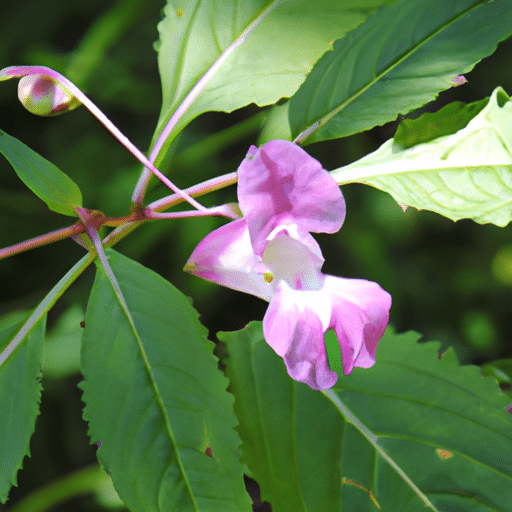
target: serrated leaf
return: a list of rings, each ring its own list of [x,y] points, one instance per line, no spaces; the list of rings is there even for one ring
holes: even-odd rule
[[[512,219],[512,120],[512,102],[503,89],[497,88],[493,93],[486,107],[461,130],[453,134],[405,149],[393,139],[388,140],[379,149],[354,163],[331,172],[338,183],[360,182],[376,187],[391,194],[399,204],[436,212],[453,220],[468,218],[480,223],[492,223],[503,227]]]
[[[187,0],[179,3],[169,0],[165,9],[165,18],[159,25],[160,40],[157,44],[159,65],[163,92],[163,103],[156,134],[160,133],[171,116],[197,83],[197,94],[179,108],[187,106],[188,110],[181,118],[168,142],[191,120],[201,113],[209,111],[231,111],[251,103],[262,106],[275,103],[282,97],[289,97],[296,91],[317,59],[329,48],[330,41],[339,38],[358,25],[377,7],[389,0],[358,0],[354,1],[324,0],[313,2],[306,0],[245,0],[241,2],[234,0]]]
[[[490,2],[478,0],[401,0],[380,10],[342,39],[335,42],[333,51],[325,54],[317,63],[302,86],[290,101],[289,116],[293,136],[308,143],[345,136],[362,131],[395,119],[398,114],[404,114],[433,100],[439,92],[452,86],[452,81],[456,76],[470,71],[477,62],[494,52],[498,43],[512,34],[512,5],[509,0],[497,0]]]
[[[438,360],[439,343],[417,344],[419,335],[412,333],[397,335],[388,330],[379,344],[376,364],[370,369],[356,368],[350,376],[340,376],[336,386],[324,394],[333,401],[329,405],[323,395],[289,379],[282,361],[264,341],[260,323],[252,323],[242,331],[221,335],[227,346],[228,356],[225,361],[235,397],[235,410],[239,419],[244,457],[262,490],[262,498],[269,500],[276,511],[357,510],[362,512],[435,510],[445,512],[506,511],[512,501],[512,416],[505,409],[509,402],[492,378],[482,378],[478,367],[459,367],[453,351],[449,350]],[[302,498],[301,507],[293,508],[279,495],[284,490]],[[328,497],[325,502],[308,499],[318,486]],[[337,477],[328,483],[324,480],[324,472],[327,477],[334,473]]]
[[[26,341],[7,364],[0,369],[0,503],[6,503],[11,485],[17,485],[17,472],[22,466],[24,457],[30,454],[29,443],[35,428],[36,419],[39,414],[39,406],[41,390],[40,380],[42,365],[46,317],[44,317],[35,327],[27,337]],[[24,321],[19,322],[18,317],[13,315],[8,321],[0,323],[0,345],[5,345],[20,328]]]
[[[187,298],[161,277],[139,264],[111,250],[106,250],[108,260],[126,301],[127,309],[118,300],[107,276],[99,269],[95,280],[86,315],[86,324],[82,345],[83,397],[86,404],[84,416],[89,422],[91,438],[95,442],[102,441],[97,455],[105,469],[110,472],[117,491],[130,510],[148,512],[165,510],[234,512],[250,510],[250,501],[244,489],[238,449],[239,440],[233,428],[236,422],[232,409],[232,398],[226,391],[227,381],[218,370],[217,361],[211,353],[211,343],[205,340],[205,332]],[[207,445],[211,448],[213,458],[206,454]]]
[[[11,164],[19,178],[41,199],[47,204],[50,210],[69,216],[76,216],[75,208],[82,206],[82,198],[80,190],[76,184],[53,164],[15,138],[0,130],[0,151]]]
[[[394,335],[388,331],[379,344],[377,363],[370,371],[355,371],[351,376],[342,376],[333,390],[344,405],[376,439],[377,444],[425,494],[439,511],[459,510],[496,511],[507,510],[512,500],[512,417],[506,410],[509,400],[493,378],[483,378],[480,369],[474,366],[459,366],[453,349],[447,351],[438,359],[439,343],[416,343],[419,335],[412,333]],[[388,509],[381,501],[382,510]]]
[[[240,423],[238,429],[242,442],[244,459],[260,486],[262,501],[271,501],[273,512],[288,511],[333,511],[339,509],[341,475],[340,470],[340,447],[343,431],[343,422],[341,417],[324,396],[303,385],[299,385],[288,377],[282,360],[274,354],[263,339],[260,322],[253,322],[242,331],[218,334],[220,340],[227,344],[228,355],[224,361],[235,399],[235,411]]]

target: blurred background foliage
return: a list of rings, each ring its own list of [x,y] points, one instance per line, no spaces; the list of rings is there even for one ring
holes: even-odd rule
[[[512,234],[509,227],[482,226],[469,221],[452,222],[435,214],[408,209],[405,213],[389,195],[369,187],[354,184],[342,187],[347,203],[347,220],[338,235],[318,235],[326,260],[325,273],[376,280],[393,295],[391,322],[397,331],[416,330],[429,340],[438,339],[445,347],[454,346],[461,362],[482,364],[497,359],[512,358]],[[162,14],[163,0],[67,0],[0,0],[0,67],[18,64],[37,64],[53,67],[75,81],[140,149],[147,150],[158,118],[161,95],[154,42],[158,36],[156,26]],[[10,506],[34,489],[93,461],[95,448],[89,445],[81,412],[78,369],[80,332],[94,271],[90,268],[56,305],[49,316],[49,331],[44,370],[42,410],[32,442],[32,459],[25,459],[17,488],[12,488]],[[84,207],[100,209],[109,217],[128,213],[130,196],[142,168],[83,108],[62,116],[41,119],[28,113],[17,100],[15,81],[0,84],[0,127],[46,157],[78,183],[84,196]],[[206,218],[156,222],[142,226],[117,246],[119,251],[153,269],[193,299],[204,323],[212,331],[240,329],[250,320],[263,318],[266,302],[216,286],[184,273],[181,269],[198,241],[224,221]],[[236,169],[250,144],[257,143],[268,109],[263,111],[252,105],[231,114],[208,113],[193,121],[173,144],[163,169],[182,188]],[[70,239],[0,261],[0,315],[11,315],[34,306],[83,254],[83,249]],[[6,160],[0,158],[0,245],[5,247],[69,224],[69,219],[53,213],[20,182]],[[501,44],[496,53],[467,74],[468,84],[442,92],[437,100],[420,111],[435,111],[452,100],[473,101],[488,96],[498,84],[512,94],[512,70],[509,64],[512,40]],[[328,169],[334,169],[366,155],[395,134],[397,122],[345,139],[320,143],[305,148]],[[103,510],[106,505],[89,495],[58,506],[55,510]],[[236,200],[235,186],[203,198],[204,205]],[[155,182],[148,199],[162,197],[167,192]],[[278,122],[266,132],[277,135],[281,129]]]

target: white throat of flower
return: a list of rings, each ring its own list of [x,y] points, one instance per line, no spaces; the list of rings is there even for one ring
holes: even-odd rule
[[[315,291],[320,290],[323,285],[323,276],[320,270],[324,259],[313,253],[311,249],[300,240],[296,225],[286,226],[281,225],[274,229],[267,238],[268,242],[262,257],[262,262],[267,270],[263,275],[265,282],[271,284],[276,289],[283,281],[293,290]]]

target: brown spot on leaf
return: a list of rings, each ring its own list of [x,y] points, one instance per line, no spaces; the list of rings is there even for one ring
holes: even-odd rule
[[[436,449],[436,452],[438,455],[442,460],[446,460],[450,459],[453,455],[452,452],[442,449],[438,448],[440,449]]]

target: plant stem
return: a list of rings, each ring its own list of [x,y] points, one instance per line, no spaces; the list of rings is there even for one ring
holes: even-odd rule
[[[21,345],[37,323],[53,306],[60,297],[96,258],[96,251],[91,250],[67,272],[31,314],[21,328],[0,354],[0,367],[7,362]],[[231,173],[204,182],[189,188],[188,192],[193,195],[199,196],[235,183],[237,179],[237,173]],[[127,222],[116,229],[105,238],[102,242],[103,247],[111,247],[124,238],[139,226],[142,221]],[[158,206],[153,205],[153,211],[162,210],[184,201],[183,195],[176,194],[158,202]],[[80,232],[86,228],[80,223],[75,225],[81,226]],[[66,236],[73,236],[69,232]]]
[[[75,236],[83,232],[85,228],[84,228],[83,224],[78,222],[68,227],[62,228],[54,231],[8,247],[0,249],[0,260],[19,253],[55,242],[70,237]]]
[[[211,179],[186,189],[187,193],[194,197],[200,196],[205,194],[228,186],[237,182],[237,173],[233,172],[222,176]],[[138,227],[142,221],[136,221],[121,225],[110,233],[102,242],[105,247],[111,247],[124,238]],[[156,212],[161,211],[183,202],[183,198],[175,194],[169,196],[152,203],[147,207]]]
[[[171,141],[170,136],[173,130],[176,126],[181,118],[197,99],[213,78],[226,60],[246,39],[254,30],[267,16],[272,11],[283,1],[281,0],[274,0],[247,27],[219,56],[206,72],[204,73],[177,107],[172,114],[160,133],[150,153],[149,160],[154,163],[158,158],[163,147]],[[132,201],[141,204],[149,181],[150,175],[147,169],[144,169],[137,183],[132,196]]]
[[[196,197],[204,195],[213,191],[221,189],[236,183],[237,181],[237,172],[233,172],[228,174],[216,177],[196,185],[190,187],[186,189],[189,195]],[[154,211],[162,211],[182,202],[184,200],[175,194],[170,195],[151,203],[146,207]]]
[[[49,77],[54,80],[68,93],[74,97],[88,109],[107,130],[111,132],[122,145],[146,167],[150,171],[154,173],[167,187],[187,201],[196,209],[206,211],[204,207],[181,190],[157,169],[153,164],[110,120],[78,87],[65,77],[56,71],[44,66],[12,66],[0,70],[0,81],[12,78],[19,78],[29,75],[41,75]]]
[[[55,303],[69,287],[83,272],[94,260],[97,255],[90,251],[67,272],[38,305],[30,315],[24,324],[0,354],[0,367],[9,360],[43,316],[52,308]]]

